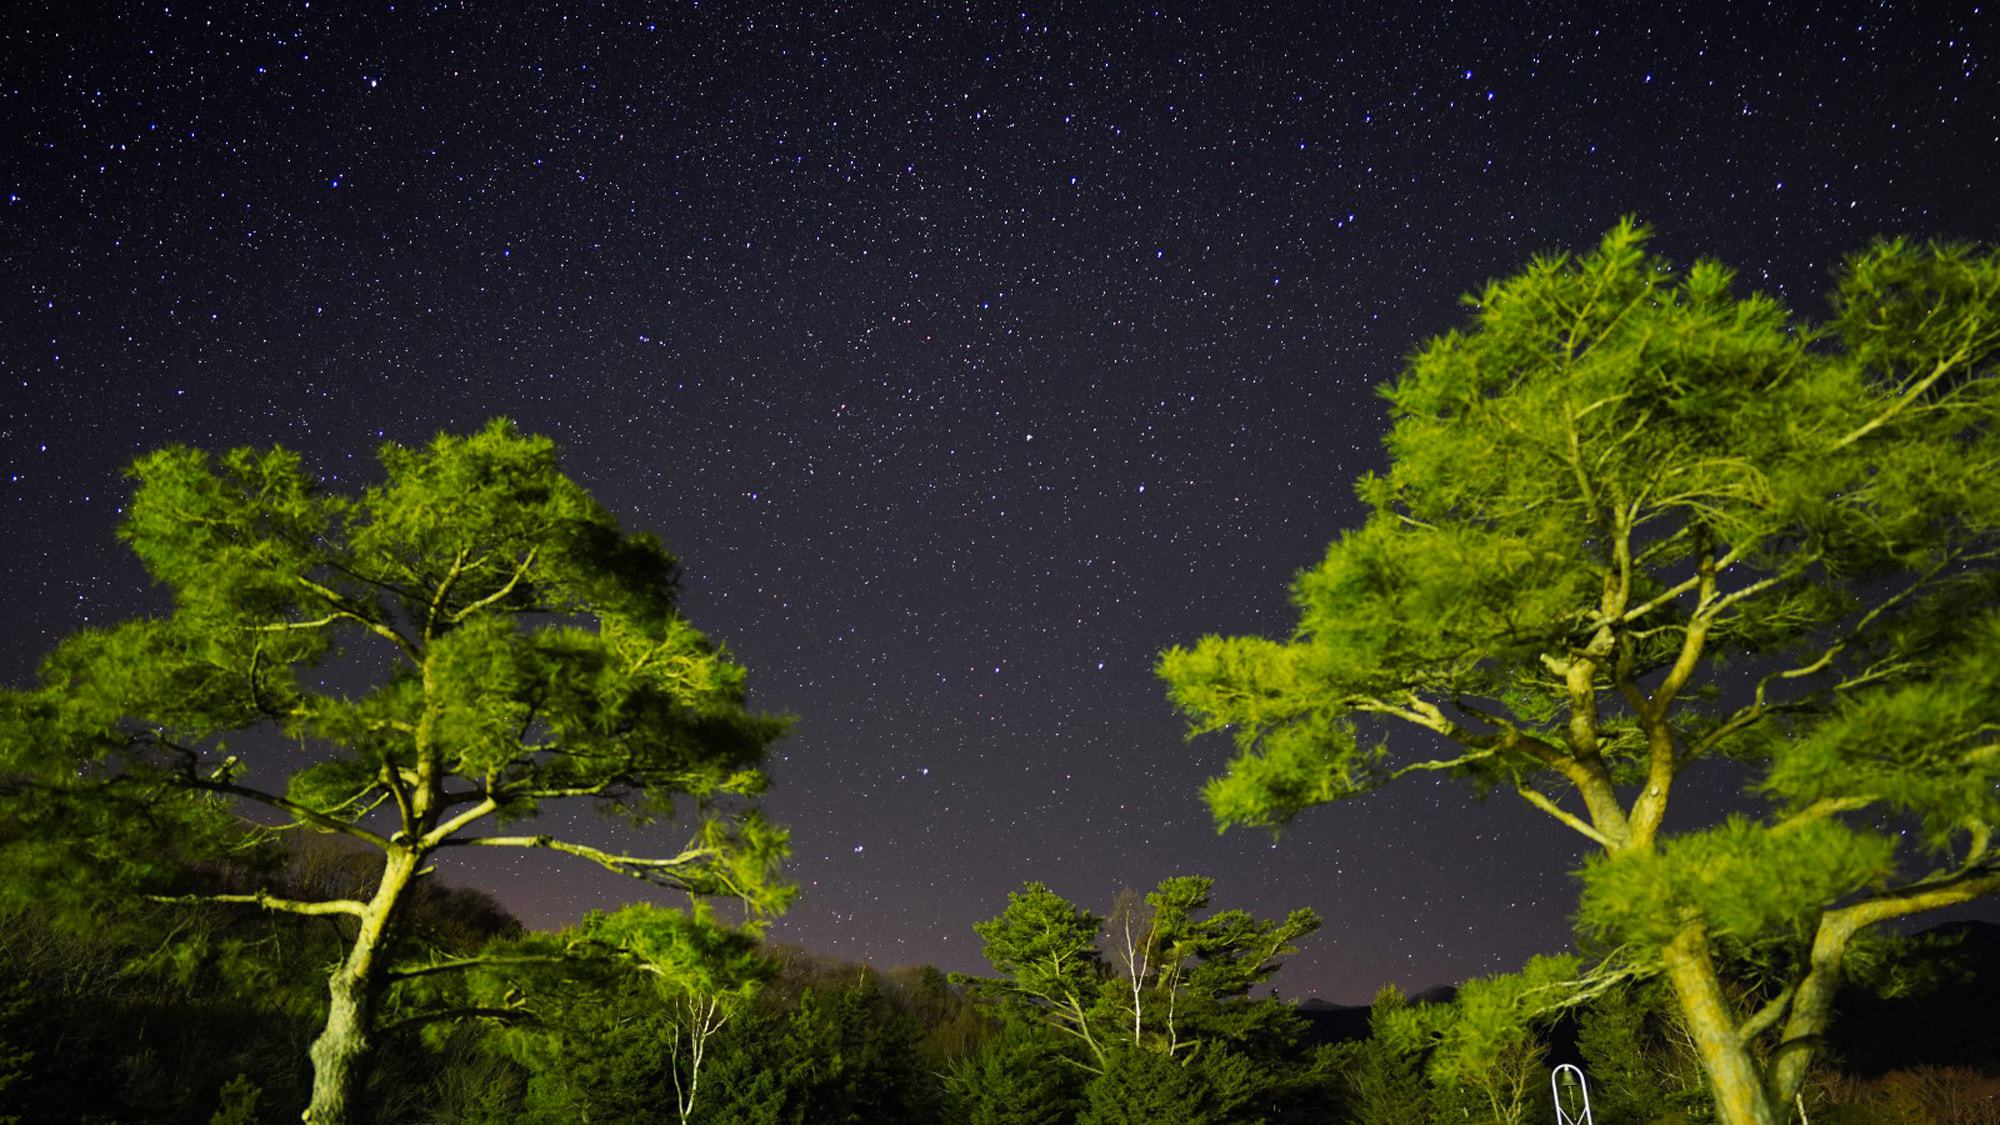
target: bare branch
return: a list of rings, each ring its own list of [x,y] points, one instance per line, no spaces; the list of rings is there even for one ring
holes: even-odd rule
[[[420,1013],[390,1022],[378,1029],[377,1034],[389,1033],[401,1029],[444,1020],[465,1019],[491,1019],[514,1023],[536,1022],[539,1018],[527,1009],[466,1006]]]
[[[1827,819],[1841,813],[1860,810],[1873,804],[1880,799],[1873,796],[1850,796],[1835,798],[1822,798],[1800,810],[1782,818],[1770,830],[1772,835],[1781,835],[1798,829],[1808,824]]]
[[[1737,1038],[1746,1045],[1776,1025],[1786,1012],[1797,989],[1797,983],[1789,985],[1769,1001],[1757,1012],[1740,1024],[1736,1030]]]
[[[1598,845],[1608,849],[1611,845],[1608,838],[1587,822],[1561,808],[1549,797],[1517,777],[1515,781],[1516,791],[1531,804]]]
[[[1574,412],[1572,420],[1581,420],[1597,410],[1628,399],[1632,396],[1630,392],[1620,392],[1597,400]],[[1642,421],[1650,412],[1650,408],[1641,412]]]
[[[1718,616],[1722,610],[1735,603],[1763,592],[1788,579],[1789,575],[1775,575],[1757,581],[1720,597],[1708,604],[1705,608],[1708,617],[1712,619]]]
[[[370,631],[392,642],[414,662],[421,663],[421,654],[416,646],[390,627],[360,612],[340,593],[301,575],[295,578],[297,583],[324,599],[335,608],[335,616],[348,618],[355,621]]]
[[[282,622],[256,626],[245,626],[244,631],[256,633],[269,633],[322,628],[342,619],[356,616],[346,612],[335,612],[310,621]]]
[[[284,811],[301,821],[323,830],[354,837],[385,851],[391,846],[388,839],[359,825],[333,817],[289,799],[224,780],[194,776],[190,773],[182,776],[177,783],[190,788],[236,796]]]
[[[530,789],[507,787],[506,792],[507,796],[534,799],[554,799],[589,796],[601,796],[614,792],[614,783],[611,779],[589,786]]]
[[[425,851],[436,847],[462,829],[497,810],[500,804],[489,794],[461,813],[437,825],[424,835],[417,846]]]
[[[1953,369],[1970,357],[1970,341],[1966,341],[1951,355],[1939,359],[1927,375],[1913,382],[1897,400],[1881,413],[1837,440],[1832,448],[1840,449],[1852,444],[1888,423]]]
[[[562,955],[501,955],[461,958],[423,965],[397,966],[384,971],[385,978],[394,981],[450,972],[463,971],[488,965],[549,964],[565,963],[573,959]]]
[[[1698,588],[1702,578],[1698,573],[1667,589],[1650,600],[1619,615],[1608,623],[1614,625],[1629,623],[1640,619],[1659,607],[1671,603],[1687,593]],[[1739,549],[1734,548],[1713,560],[1712,567],[1719,572],[1738,561]]]
[[[1641,719],[1650,725],[1663,724],[1668,708],[1694,674],[1705,648],[1707,633],[1720,603],[1716,597],[1717,575],[1720,569],[1704,549],[1695,577],[1699,593],[1697,607],[1690,618],[1675,660],[1640,712]],[[1657,740],[1649,740],[1654,742],[1649,782],[1656,782],[1662,766],[1670,771],[1672,763],[1671,744],[1666,749],[1664,763]]]
[[[395,801],[400,818],[400,823],[406,828],[414,823],[414,813],[410,794],[406,788],[400,769],[392,762],[385,760],[379,774],[383,784]]]
[[[1982,862],[1972,862],[1953,871],[1937,874],[1904,886],[1885,891],[1829,912],[1827,916],[1858,928],[1888,919],[1963,903],[2000,890],[2000,866],[1989,858]]]
[[[455,624],[461,622],[475,612],[503,600],[515,590],[531,568],[536,558],[539,547],[529,549],[508,581],[499,589],[486,597],[468,604],[452,616],[451,621]]]
[[[615,872],[657,885],[703,893],[711,882],[727,886],[727,879],[719,872],[703,867],[704,862],[721,857],[721,850],[714,848],[689,848],[672,857],[648,857],[624,855],[544,835],[520,836],[459,837],[437,840],[437,847],[475,846],[549,849],[583,858]]]
[[[434,638],[437,622],[444,603],[457,579],[463,574],[467,557],[469,553],[468,549],[461,547],[455,554],[452,564],[444,577],[438,584],[427,610],[423,634],[427,642]]]
[[[271,910],[306,915],[346,914],[360,917],[366,909],[365,904],[355,900],[345,899],[314,901],[298,900],[279,897],[260,890],[254,893],[243,894],[229,893],[225,894],[151,895],[146,896],[150,901],[172,904],[244,904],[255,905]]]
[[[1501,752],[1503,747],[1497,745],[1486,749],[1474,751],[1449,760],[1429,760],[1408,764],[1389,773],[1386,779],[1392,781],[1411,773],[1447,770],[1490,758]]]

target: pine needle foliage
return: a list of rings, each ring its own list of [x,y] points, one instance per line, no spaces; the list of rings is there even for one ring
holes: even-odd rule
[[[763,791],[762,754],[787,722],[747,709],[743,671],[677,612],[675,560],[651,536],[626,534],[611,513],[557,468],[554,444],[498,420],[470,436],[441,436],[425,447],[382,446],[378,484],[342,491],[283,448],[210,453],[176,446],[142,456],[130,471],[137,484],[120,534],[171,596],[170,613],[77,632],[45,659],[37,688],[0,693],[0,799],[5,799],[7,891],[89,919],[128,916],[136,904],[219,903],[335,919],[349,946],[330,976],[326,1030],[314,1047],[313,1121],[349,1120],[368,1049],[398,986],[478,964],[475,957],[440,965],[397,933],[409,892],[441,851],[467,846],[549,849],[666,889],[738,899],[756,912],[782,910],[793,890],[777,876],[786,836],[739,800]],[[379,853],[378,876],[362,893],[300,898],[263,889],[222,893],[202,873],[225,860],[242,875],[284,829],[341,835]],[[584,802],[643,826],[693,812],[691,839],[663,855],[631,854],[553,835],[539,823],[509,832],[553,802]],[[686,947],[685,926],[667,926],[660,941]],[[453,1015],[397,1010],[400,1022]]]
[[[2000,890],[1991,827],[2000,820],[2000,754],[1995,748],[2000,569],[2000,253],[1976,246],[1879,241],[1838,270],[1829,320],[1811,322],[1707,260],[1683,268],[1648,251],[1648,230],[1626,220],[1585,255],[1546,255],[1467,298],[1467,324],[1424,345],[1382,393],[1389,410],[1388,469],[1356,484],[1370,514],[1292,584],[1299,624],[1288,638],[1210,636],[1163,654],[1158,669],[1194,736],[1227,731],[1236,756],[1205,791],[1218,825],[1282,826],[1308,808],[1361,796],[1414,774],[1446,774],[1483,791],[1512,792],[1589,842],[1580,925],[1591,939],[1649,953],[1673,983],[1729,1122],[1767,1122],[1796,1092],[1828,1019],[1846,944],[1867,926]],[[1671,821],[1675,782],[1726,758],[1748,765],[1769,812],[1717,825]],[[1791,971],[1766,989],[1724,989],[1727,960],[1775,940],[1789,949]],[[1908,843],[1882,817],[1918,826]]]

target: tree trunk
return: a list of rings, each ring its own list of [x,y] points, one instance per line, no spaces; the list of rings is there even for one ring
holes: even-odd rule
[[[399,905],[422,857],[399,848],[389,852],[378,888],[360,918],[357,934],[345,960],[329,978],[330,1007],[324,1029],[309,1050],[314,1072],[311,1102],[301,1119],[313,1125],[349,1125],[362,1119],[361,1095],[381,985],[377,959]]]
[[[1718,1121],[1724,1125],[1777,1125],[1755,1062],[1740,1037],[1715,970],[1704,926],[1700,921],[1689,922],[1662,951],[1667,977],[1692,1034],[1714,1097]]]
[[[1798,1095],[1813,1058],[1833,1020],[1833,1004],[1841,976],[1841,965],[1848,943],[1857,927],[1840,916],[1823,917],[1811,951],[1808,972],[1798,987],[1771,1067],[1770,1094],[1775,1105],[1789,1104]]]

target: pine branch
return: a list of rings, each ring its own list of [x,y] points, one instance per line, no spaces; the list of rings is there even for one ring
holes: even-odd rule
[[[551,954],[547,955],[498,955],[461,958],[424,965],[398,966],[385,970],[385,979],[396,981],[443,973],[463,971],[489,965],[546,964],[560,964],[575,960],[570,956]]]
[[[1912,383],[1888,408],[1835,442],[1833,449],[1845,448],[1890,422],[1926,391],[1970,356],[1970,341],[1966,341],[1952,354],[1937,360],[1928,374]]]
[[[588,860],[612,871],[654,884],[703,894],[718,885],[736,891],[721,874],[703,866],[704,861],[720,858],[721,850],[713,848],[691,848],[671,857],[648,857],[625,855],[544,835],[530,836],[492,836],[443,839],[436,842],[437,847],[463,846],[541,848],[560,852]]]
[[[468,550],[462,546],[455,554],[451,565],[443,579],[439,582],[427,610],[423,634],[427,643],[434,638],[438,618],[449,592],[460,576],[464,573]]]
[[[1809,678],[1832,667],[1839,656],[1882,617],[1900,603],[1926,587],[1947,568],[1964,561],[1958,553],[1952,553],[1928,569],[1915,580],[1872,607],[1814,657],[1793,667],[1772,672],[1760,677],[1751,702],[1738,709],[1687,751],[1682,760],[1690,760],[1706,754],[1728,737],[1776,711],[1789,708],[1795,704],[1767,702],[1769,689],[1778,682]],[[1831,689],[1837,692],[1850,690],[1887,677],[1907,665],[1894,659],[1878,663],[1844,678]]]
[[[346,835],[364,841],[386,852],[391,846],[390,840],[357,824],[336,818],[289,799],[221,779],[198,777],[189,772],[177,779],[177,783],[188,788],[236,796],[286,812],[298,820],[325,831]]]
[[[439,846],[459,831],[497,810],[500,803],[491,795],[491,774],[488,775],[488,794],[464,811],[434,827],[420,839],[418,846],[427,850]]]
[[[1500,753],[1504,747],[1497,745],[1486,749],[1474,751],[1449,760],[1429,760],[1412,763],[1399,768],[1389,773],[1384,780],[1384,783],[1398,779],[1410,773],[1442,771],[1490,758]]]
[[[359,917],[365,912],[366,905],[356,900],[346,899],[314,901],[298,900],[278,897],[261,890],[251,894],[194,894],[173,896],[161,895],[146,895],[147,900],[169,904],[245,904],[256,905],[270,910],[305,915],[347,914]]]
[[[1951,871],[1938,873],[1905,885],[1877,893],[1852,904],[1827,912],[1827,918],[1838,918],[1858,928],[1888,919],[1964,903],[2000,890],[2000,862],[1990,856],[1982,855]]]
[[[353,607],[350,601],[337,592],[300,574],[294,578],[298,584],[318,595],[334,607],[334,616],[348,618],[358,623],[368,630],[392,642],[415,663],[422,664],[421,652],[413,644],[392,628],[362,613]]]
[[[477,1006],[466,1006],[419,1013],[387,1023],[377,1030],[378,1035],[428,1023],[459,1019],[492,1019],[510,1023],[530,1023],[539,1022],[539,1017],[527,1010],[518,1008],[501,1008]]]
[[[1517,792],[1531,804],[1600,846],[1609,849],[1611,845],[1608,838],[1587,822],[1563,809],[1553,800],[1518,777],[1514,780]]]
[[[451,621],[455,624],[462,622],[473,613],[502,601],[516,589],[533,565],[539,548],[530,548],[506,583],[492,594],[468,604],[452,616]]]
[[[1737,1038],[1746,1046],[1758,1037],[1777,1025],[1786,1013],[1799,986],[1796,982],[1787,986],[1754,1014],[1739,1025],[1736,1031]]]

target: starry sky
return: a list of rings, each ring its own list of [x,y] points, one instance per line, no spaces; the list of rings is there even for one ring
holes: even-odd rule
[[[1311,905],[1327,922],[1280,978],[1286,992],[1359,1003],[1386,981],[1413,989],[1507,967],[1566,943],[1579,839],[1518,803],[1424,782],[1307,815],[1285,837],[1214,832],[1197,790],[1229,748],[1187,741],[1150,668],[1159,649],[1210,632],[1287,632],[1287,580],[1358,516],[1351,480],[1382,463],[1379,385],[1422,340],[1462,321],[1458,296],[1543,250],[1586,247],[1624,212],[1654,224],[1670,257],[1718,256],[1811,314],[1839,257],[1878,234],[2000,238],[2000,20],[1977,4],[1064,4],[420,3],[95,4],[25,0],[0,33],[0,583],[11,601],[0,682],[20,685],[59,636],[162,604],[115,538],[130,459],[155,445],[285,444],[342,485],[366,483],[379,440],[417,442],[503,414],[560,442],[566,471],[684,559],[686,613],[748,665],[756,704],[800,716],[774,763],[770,813],[793,828],[801,901],[773,935],[838,957],[982,969],[971,928],[1027,878],[1089,905],[1180,872],[1215,874],[1218,902],[1272,914]],[[632,897],[636,883],[546,857],[450,858],[445,876],[489,888],[531,925],[553,926]],[[1739,782],[1717,778],[1688,805],[1720,809]],[[613,838],[589,813],[562,824]]]

